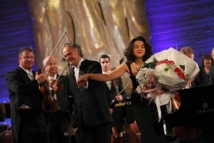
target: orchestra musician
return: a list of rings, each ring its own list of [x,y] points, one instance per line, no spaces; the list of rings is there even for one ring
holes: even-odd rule
[[[109,107],[109,108],[112,114],[113,113],[115,109],[115,113],[113,114],[121,114],[116,116],[121,117],[121,120],[119,117],[119,119],[113,116],[113,121],[112,136],[111,143],[114,143],[115,141],[119,143],[119,140],[122,140],[122,138],[126,138],[125,134],[123,137],[122,133],[125,132],[125,126],[126,124],[124,120],[126,117],[124,110],[125,108],[126,110],[125,104],[122,104],[120,109],[124,109],[120,111],[115,108],[118,108],[119,110],[119,107],[114,107],[117,106],[119,102],[120,103],[126,102],[127,96],[123,88],[122,78],[120,76],[119,78],[111,80],[106,82],[105,91],[108,97]],[[111,72],[111,61],[110,56],[106,55],[108,54],[104,54],[100,56],[99,61],[101,65],[103,74],[106,74]]]
[[[114,104],[116,102],[121,102],[125,99],[126,99],[127,94],[126,96],[125,90],[124,92],[123,92],[119,95],[118,95],[121,90],[122,92],[123,87],[122,78],[120,77],[111,81],[107,81],[106,84],[106,92],[109,98],[108,100],[110,105],[111,103]],[[104,54],[100,56],[99,61],[101,65],[102,69],[102,73],[105,74],[109,73],[110,71],[111,73],[111,60],[109,56],[105,54]],[[109,108],[113,108],[113,104],[112,107]]]
[[[212,69],[213,64],[214,66],[214,62],[210,54],[206,54],[208,55],[204,55],[202,58],[200,67],[200,71],[199,73],[195,79],[195,81],[196,87],[207,86],[214,85],[214,79],[213,74],[214,76],[214,71]]]
[[[180,51],[182,53],[191,59],[194,60],[194,53],[193,49],[189,46],[185,46],[181,48]],[[186,89],[195,87],[196,86],[194,81],[194,77],[193,80],[192,78],[184,88]]]
[[[58,103],[59,106],[57,111],[53,112],[50,112],[46,113],[48,118],[48,122],[50,141],[52,143],[68,143],[68,138],[64,136],[64,135],[68,128],[68,125],[70,121],[69,117],[70,107],[70,102],[68,90],[68,77],[65,75],[60,75],[58,72],[58,66],[55,57],[51,56],[46,56],[48,57],[44,58],[43,63],[45,74],[47,74],[49,79],[50,83],[49,89],[52,97],[54,101]]]
[[[19,50],[18,57],[19,66],[15,69],[11,71],[6,74],[6,81],[9,93],[10,102],[11,106],[11,118],[12,132],[14,143],[48,143],[47,130],[46,122],[44,114],[42,110],[42,104],[43,98],[42,94],[40,90],[40,84],[49,80],[45,74],[38,74],[37,72],[31,71],[35,60],[33,48],[29,47],[24,47]]]

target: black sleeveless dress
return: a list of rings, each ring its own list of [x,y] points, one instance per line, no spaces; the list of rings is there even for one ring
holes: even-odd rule
[[[157,131],[156,124],[157,124],[156,119],[156,115],[154,111],[156,108],[155,104],[151,102],[149,105],[149,100],[148,100],[144,98],[139,94],[136,91],[137,86],[139,85],[135,77],[132,72],[131,67],[129,62],[126,62],[127,65],[130,71],[130,77],[132,82],[133,88],[131,96],[132,107],[134,116],[134,118],[138,126],[141,133],[141,143],[167,143],[166,138],[163,134],[161,135],[160,135],[156,133],[160,131]]]

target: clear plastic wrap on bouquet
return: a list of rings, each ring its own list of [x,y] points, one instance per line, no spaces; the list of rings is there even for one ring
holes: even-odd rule
[[[182,89],[188,80],[192,79],[193,78],[198,74],[199,70],[198,64],[194,61],[182,53],[172,48],[169,48],[169,49],[155,54],[148,59],[143,66],[139,71],[136,77],[141,87],[145,87],[146,82],[150,84],[151,84],[151,81],[155,83],[156,84],[161,84],[161,85],[166,87],[169,91],[173,91]],[[146,76],[152,74],[156,77],[149,76],[151,77]],[[145,88],[141,90],[146,90]],[[154,81],[152,80],[155,79]]]
[[[145,98],[152,100],[156,103],[158,109],[159,119],[161,118],[160,115],[160,106],[165,105],[169,106],[168,107],[168,112],[171,112],[171,99],[174,95],[173,92],[177,90],[183,89],[187,82],[193,78],[198,74],[199,70],[198,64],[194,61],[182,53],[172,48],[167,49],[169,50],[165,50],[155,54],[148,59],[141,68],[138,73],[136,77],[137,80],[139,84],[139,86],[137,89],[138,92],[142,92],[147,93]]]

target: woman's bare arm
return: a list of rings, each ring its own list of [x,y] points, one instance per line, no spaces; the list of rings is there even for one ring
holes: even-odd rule
[[[127,73],[127,68],[128,70],[126,63],[122,63],[121,65],[116,68],[116,69],[111,72],[107,74],[86,74],[82,75],[79,77],[77,82],[78,86],[82,86],[85,85],[85,81],[86,83],[88,79],[96,80],[99,81],[104,82],[112,80],[122,76],[126,71]]]

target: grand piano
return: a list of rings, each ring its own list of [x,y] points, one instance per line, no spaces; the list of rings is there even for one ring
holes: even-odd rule
[[[188,89],[180,90],[179,89],[178,94],[180,101],[180,107],[172,113],[168,114],[165,119],[167,124],[168,124],[168,127],[172,128],[180,135],[176,134],[176,135],[180,137],[183,136],[184,140],[193,138],[199,140],[203,143],[213,143],[214,141],[214,85],[210,86],[207,86]],[[177,130],[179,129],[185,129],[183,130]]]
[[[172,113],[167,115],[166,120],[166,121],[170,127],[184,126],[188,127],[199,128],[214,127],[214,85],[210,86],[207,86],[194,88],[182,90],[178,90],[178,91],[180,98],[180,108],[176,111]]]

